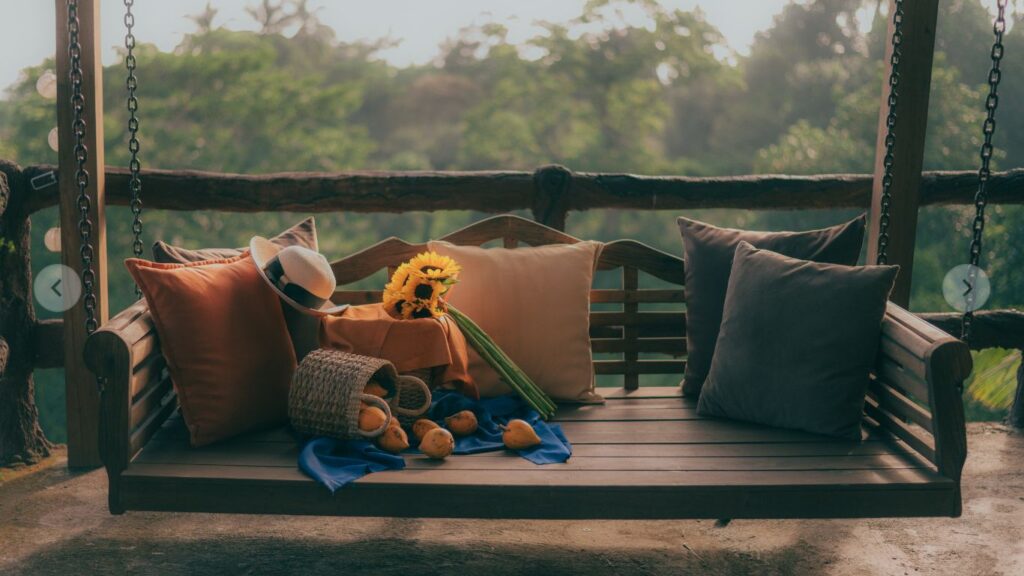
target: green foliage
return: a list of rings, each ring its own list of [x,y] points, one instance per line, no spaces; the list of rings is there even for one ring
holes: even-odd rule
[[[749,56],[733,54],[701,13],[669,9],[654,0],[591,0],[572,22],[543,24],[541,34],[516,45],[503,26],[491,23],[467,28],[445,43],[432,64],[396,69],[379,56],[392,41],[344,43],[318,21],[304,0],[252,0],[259,32],[234,31],[219,27],[213,7],[193,17],[197,29],[169,53],[143,43],[138,47],[143,165],[148,168],[187,168],[250,173],[291,170],[401,169],[412,170],[530,169],[557,162],[576,170],[698,175],[785,173],[870,172],[873,163],[887,18],[876,10],[867,33],[858,18],[881,3],[864,0],[815,0],[787,4],[768,30],[758,33]],[[927,169],[975,169],[992,23],[978,0],[941,3],[925,163]],[[945,271],[966,259],[971,213],[967,208],[931,207],[921,210],[912,303],[917,310],[946,310],[940,287]],[[451,231],[479,217],[463,211],[431,214],[318,214],[322,251],[332,258],[353,252],[391,234],[417,242]],[[187,246],[243,246],[253,233],[272,234],[302,218],[302,214],[232,214],[146,211],[145,237]],[[45,138],[56,122],[54,103],[36,94],[35,79],[52,61],[25,70],[25,78],[0,101],[0,157],[28,164],[57,161]],[[1024,306],[1024,208],[995,206],[986,231],[985,267],[994,281],[990,307]],[[672,213],[648,211],[597,211],[570,215],[569,233],[600,239],[632,237],[675,254],[681,249]],[[996,144],[998,168],[1024,165],[1024,58],[1024,34],[1008,33]],[[968,411],[974,418],[996,418],[1004,408],[1014,355],[988,350],[977,357],[979,370],[968,396]],[[806,229],[830,224],[856,214],[852,209],[802,212],[694,211],[688,215],[723,225],[767,229]],[[105,69],[106,152],[109,164],[127,164],[123,64]],[[131,283],[116,260],[130,252],[128,210],[113,207],[108,214],[111,310],[121,309],[133,299]],[[63,399],[58,372],[39,374],[42,417],[50,437],[62,438]],[[33,265],[38,269],[59,259],[42,246],[42,233],[57,223],[55,209],[34,216]],[[382,278],[365,281],[366,288],[383,284]]]

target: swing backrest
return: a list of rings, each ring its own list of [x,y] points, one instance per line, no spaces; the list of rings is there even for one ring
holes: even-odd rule
[[[596,373],[603,381],[609,376],[621,376],[625,389],[636,389],[643,374],[682,374],[685,368],[686,343],[682,259],[633,240],[618,240],[606,244],[600,257],[595,287],[591,292],[590,332]],[[500,215],[476,223],[440,238],[458,245],[482,246],[498,242],[505,248],[515,248],[521,245],[536,246],[559,243],[578,243],[580,239],[527,219],[511,215]],[[415,244],[393,237],[331,264],[340,287],[366,279],[386,269],[389,276],[399,264],[426,250],[426,244]],[[362,304],[382,301],[382,290],[354,290],[340,289],[332,299],[337,303]],[[640,288],[640,272],[652,277],[644,281],[659,284],[660,288]],[[619,270],[618,279],[607,278]]]

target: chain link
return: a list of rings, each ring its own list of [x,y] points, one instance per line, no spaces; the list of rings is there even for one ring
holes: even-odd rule
[[[886,119],[885,152],[883,160],[883,170],[880,206],[877,264],[886,264],[888,260],[887,251],[889,240],[890,211],[892,199],[892,187],[893,179],[892,170],[894,162],[895,128],[897,119],[898,89],[900,77],[899,66],[902,55],[903,32],[902,28],[904,15],[903,0],[895,0],[894,4],[893,23],[892,50],[890,60],[889,91],[886,104],[888,112]]]
[[[992,141],[996,127],[995,116],[999,101],[998,88],[1002,74],[1000,66],[1004,51],[1003,36],[1006,29],[1005,12],[1008,0],[997,0],[997,16],[993,26],[994,42],[990,53],[992,65],[987,79],[989,91],[985,101],[986,117],[983,123],[983,143],[980,150],[981,165],[978,172],[978,185],[974,200],[975,208],[975,215],[972,226],[972,238],[969,255],[967,303],[961,326],[961,339],[967,342],[970,338],[973,319],[974,290],[983,248],[983,232],[985,225],[985,211],[987,203],[987,185],[991,175],[990,164],[994,151]]]
[[[135,19],[132,9],[134,5],[134,0],[124,0],[125,9],[124,24],[126,29],[125,42],[126,53],[125,63],[127,71],[126,83],[127,91],[127,107],[129,114],[128,125],[130,158],[129,162],[130,178],[130,208],[133,218],[131,229],[133,238],[132,243],[132,254],[139,259],[143,256],[143,243],[141,238],[143,229],[141,214],[142,208],[141,191],[142,187],[140,175],[141,165],[139,158],[140,144],[138,139],[139,119],[137,115],[138,107],[138,99],[136,93],[138,82],[135,72],[137,64],[137,60],[134,51],[137,42],[133,32]],[[136,298],[142,296],[140,288],[136,284],[135,289]]]
[[[77,0],[68,0],[69,57],[70,61],[71,102],[73,114],[72,130],[75,138],[74,157],[76,162],[75,181],[78,188],[78,194],[76,202],[79,213],[78,229],[81,243],[80,254],[82,268],[83,304],[86,318],[85,323],[86,332],[91,335],[98,327],[96,289],[96,276],[93,268],[94,250],[92,244],[92,224],[90,217],[92,203],[88,189],[90,180],[86,164],[88,160],[88,151],[86,144],[85,98],[83,93],[82,50],[80,39],[80,25]]]

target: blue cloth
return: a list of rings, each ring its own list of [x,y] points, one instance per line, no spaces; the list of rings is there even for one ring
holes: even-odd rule
[[[367,440],[339,440],[327,437],[315,437],[307,442],[300,453],[298,462],[299,466],[305,473],[326,486],[333,493],[336,489],[372,472],[402,469],[406,466],[402,456],[391,454],[378,448]]]
[[[472,410],[478,419],[478,429],[473,435],[456,438],[454,455],[504,450],[500,425],[518,417],[531,424],[543,442],[538,446],[517,452],[523,457],[536,464],[564,463],[571,457],[572,448],[559,425],[546,422],[518,396],[510,395],[474,400],[454,391],[434,390],[432,405],[425,417],[442,424],[445,417],[464,410]],[[403,457],[385,452],[367,440],[339,440],[317,436],[306,443],[299,455],[299,467],[308,475],[333,491],[371,472],[402,469],[406,466]],[[407,453],[419,453],[411,448]]]
[[[455,391],[439,389],[433,392],[433,401],[426,417],[443,425],[444,418],[463,410],[472,410],[478,419],[478,429],[473,435],[456,438],[454,454],[473,454],[504,449],[501,426],[510,420],[518,418],[530,423],[542,441],[538,446],[517,452],[523,457],[536,464],[565,463],[572,455],[572,447],[558,424],[550,424],[541,419],[538,413],[516,395],[512,394],[496,397],[474,400]]]

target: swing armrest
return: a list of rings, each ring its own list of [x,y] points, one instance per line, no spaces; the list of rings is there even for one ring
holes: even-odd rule
[[[122,511],[118,498],[119,477],[136,453],[144,446],[176,408],[177,402],[152,318],[144,300],[140,300],[113,318],[89,337],[86,342],[84,356],[87,366],[100,380],[103,387],[100,409],[100,451],[110,482],[110,510],[116,514]]]
[[[940,474],[959,483],[966,452],[966,431],[960,387],[972,370],[972,360],[966,344],[897,305],[889,303],[882,325],[881,347],[866,406],[867,416],[934,465]]]

